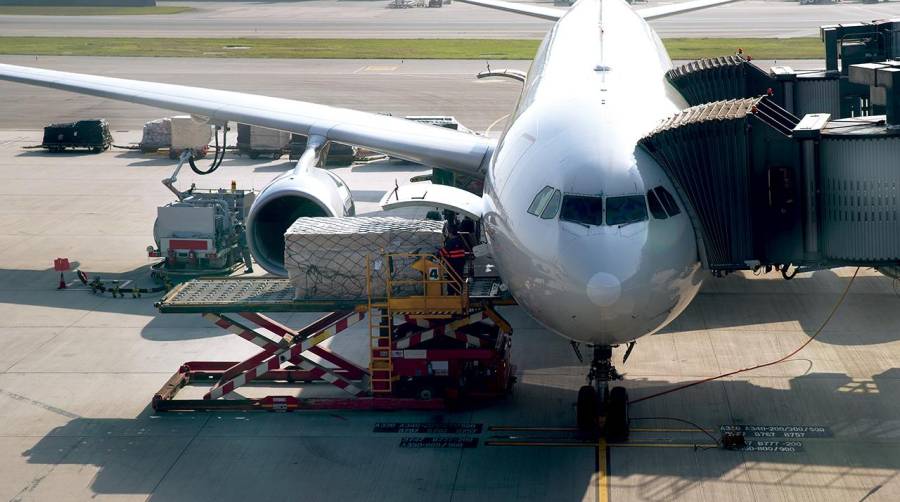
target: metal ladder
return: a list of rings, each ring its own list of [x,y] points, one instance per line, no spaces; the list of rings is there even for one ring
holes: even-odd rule
[[[389,302],[373,302],[372,279],[372,263],[370,258],[367,258],[367,267],[368,319],[369,325],[370,345],[369,378],[370,391],[372,395],[383,394],[392,393],[393,369],[391,354],[392,347],[391,338],[393,331],[393,313],[389,307]],[[389,295],[389,285],[385,294]]]
[[[370,304],[369,312],[370,351],[369,374],[370,389],[373,394],[392,393],[393,368],[391,354],[391,334],[393,330],[393,314],[386,306],[379,304]]]

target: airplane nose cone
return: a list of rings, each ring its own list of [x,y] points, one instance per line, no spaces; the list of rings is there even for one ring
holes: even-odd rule
[[[621,283],[618,278],[611,274],[603,272],[598,272],[591,277],[587,283],[586,287],[587,295],[591,302],[600,307],[608,307],[614,304],[621,296]]]

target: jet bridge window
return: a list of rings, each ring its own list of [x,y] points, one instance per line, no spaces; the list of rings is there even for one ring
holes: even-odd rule
[[[680,214],[680,210],[672,194],[665,188],[661,186],[659,186],[653,189],[653,190],[659,198],[666,211],[670,217]]]
[[[562,207],[560,219],[564,221],[568,221],[585,225],[602,225],[603,221],[603,198],[596,196],[575,195],[567,194],[562,197]]]
[[[616,225],[623,225],[648,220],[647,205],[644,195],[627,195],[627,196],[606,197],[606,223],[611,226]]]

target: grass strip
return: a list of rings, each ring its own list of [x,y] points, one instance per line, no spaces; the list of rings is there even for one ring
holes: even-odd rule
[[[99,38],[77,37],[0,37],[0,55],[55,55],[88,56],[260,58],[329,59],[446,59],[527,60],[534,56],[539,40],[474,39],[351,39],[181,38]],[[697,39],[675,38],[664,41],[672,59],[693,59],[734,54],[737,48],[743,48],[745,53],[757,59],[819,59],[824,57],[823,45],[816,37],[779,39],[733,38],[726,39],[710,38]]]

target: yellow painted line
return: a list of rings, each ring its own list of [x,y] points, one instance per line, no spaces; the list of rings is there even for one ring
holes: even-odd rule
[[[609,445],[610,447],[623,448],[715,448],[719,446],[712,443],[617,443]]]
[[[694,428],[636,428],[632,427],[630,430],[633,432],[681,432],[686,433],[690,432],[695,433],[704,433],[698,429]]]
[[[576,432],[579,430],[574,427],[536,427],[514,426],[504,426],[489,426],[487,430],[492,431],[530,432],[528,431],[541,432]],[[691,428],[633,428],[629,429],[633,432],[660,432],[683,433],[703,433],[699,429]]]
[[[597,449],[597,455],[598,459],[597,464],[597,502],[609,502],[609,482],[607,472],[608,467],[607,462],[607,443],[605,439],[601,438],[598,442]]]
[[[574,432],[579,429],[572,427],[532,427],[510,426],[489,426],[488,431],[501,431],[524,432],[534,431],[535,432]]]

